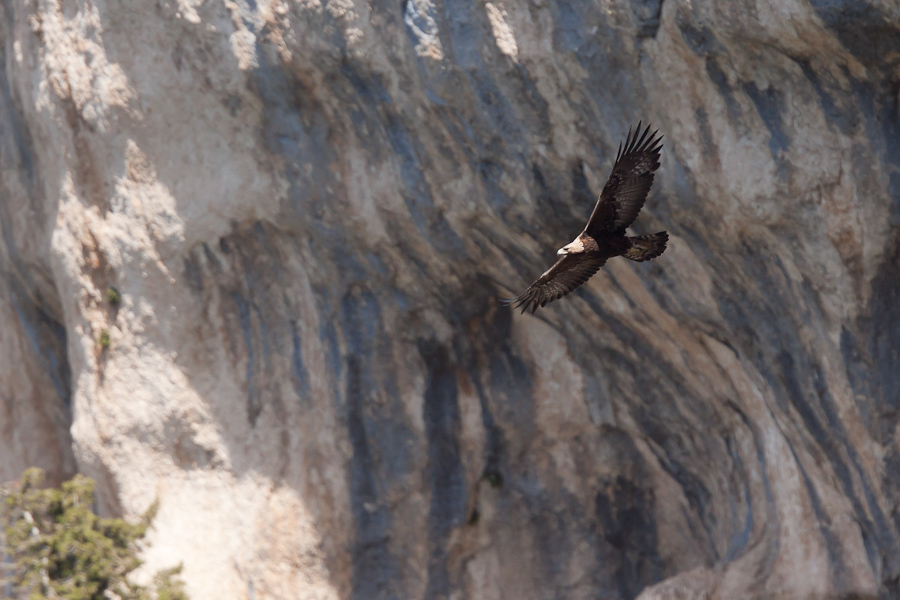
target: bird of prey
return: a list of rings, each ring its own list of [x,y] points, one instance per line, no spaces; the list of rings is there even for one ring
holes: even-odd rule
[[[522,307],[522,314],[531,307],[531,312],[568,294],[582,285],[610,258],[620,256],[639,262],[648,261],[661,255],[666,249],[668,234],[664,231],[650,235],[629,237],[625,233],[626,228],[633,223],[644,204],[654,179],[654,172],[658,170],[662,136],[657,137],[658,129],[651,134],[649,124],[642,134],[640,122],[634,132],[630,128],[623,148],[621,142],[614,166],[585,228],[574,241],[558,250],[559,260],[516,298],[501,300],[505,304],[517,308]]]

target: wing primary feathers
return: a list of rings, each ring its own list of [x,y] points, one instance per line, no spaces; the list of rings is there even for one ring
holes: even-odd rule
[[[621,150],[621,142],[620,145],[620,150],[617,154],[616,163],[625,155],[648,151],[652,152],[656,150],[655,146],[662,140],[663,136],[655,137],[658,133],[658,129],[650,133],[651,124],[642,130],[642,122],[639,122],[637,126],[633,131],[630,127],[626,140],[624,153]]]
[[[636,143],[636,147],[639,148],[643,147],[645,140],[646,140],[650,130],[650,125],[648,124],[641,137]]]
[[[641,122],[639,122],[637,128],[631,138],[629,147],[625,154],[647,151],[649,143],[645,145],[645,142],[650,131],[650,123],[641,133]],[[658,131],[657,129],[650,138],[651,141]]]
[[[573,291],[585,283],[604,264],[606,259],[596,255],[567,255],[560,259],[546,272],[526,289],[522,294],[515,298],[502,300],[503,304],[510,305],[514,309],[522,308],[522,313],[530,309],[532,314],[539,308],[559,299]]]
[[[636,147],[637,139],[641,132],[642,126],[642,121],[639,121],[632,135],[629,129],[630,139],[630,143],[629,148],[626,154],[634,151]]]
[[[647,197],[654,178],[654,172],[660,167],[659,158],[662,136],[658,136],[659,129],[653,131],[650,123],[645,128],[641,120],[635,128],[630,128],[624,144],[617,156],[616,161],[585,228],[588,234],[595,237],[606,232],[623,230],[635,220]]]
[[[630,153],[634,151],[636,145],[637,137],[640,135],[642,122],[639,121],[636,129],[630,137],[628,147],[626,154]]]

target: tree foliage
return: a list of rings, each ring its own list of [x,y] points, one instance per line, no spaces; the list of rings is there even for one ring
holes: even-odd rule
[[[61,598],[68,600],[103,600],[117,597],[123,600],[149,600],[154,596],[147,588],[131,583],[127,576],[142,563],[136,556],[138,541],[144,537],[156,511],[156,503],[134,524],[118,519],[99,518],[93,511],[94,481],[79,474],[59,488],[42,488],[43,472],[39,469],[30,469],[23,474],[21,482],[4,490],[1,512],[5,528],[5,549],[14,564],[8,584],[18,597],[34,600]],[[160,572],[155,579],[156,597],[160,600],[187,600],[181,581],[176,578],[179,568]]]

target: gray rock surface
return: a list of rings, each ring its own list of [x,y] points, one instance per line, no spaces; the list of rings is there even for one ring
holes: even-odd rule
[[[358,0],[105,2],[101,0],[2,0],[0,18],[0,477],[12,480],[28,465],[44,466],[56,481],[78,470],[97,479],[101,512],[136,516],[158,496],[162,504],[146,557],[148,571],[181,562],[193,598],[499,599],[900,597],[900,234],[900,7],[890,0],[632,0],[562,1]],[[584,224],[628,127],[643,117],[666,133],[661,171],[634,232],[670,231],[670,250],[648,265],[613,259],[583,290],[531,316],[514,314],[496,303],[531,282]]]

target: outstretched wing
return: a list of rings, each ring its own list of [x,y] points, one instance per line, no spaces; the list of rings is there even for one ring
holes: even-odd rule
[[[650,124],[641,134],[641,124],[632,132],[630,128],[624,147],[620,144],[616,162],[585,229],[589,235],[594,236],[610,231],[622,230],[633,223],[644,204],[654,179],[654,171],[660,167],[659,161],[662,135],[657,137],[658,130],[650,134]]]
[[[502,300],[504,304],[511,305],[515,308],[522,307],[522,314],[530,307],[533,314],[537,308],[564,296],[581,286],[607,261],[595,255],[581,253],[577,254],[566,255],[561,258],[537,280],[526,289],[522,294],[515,298]]]

